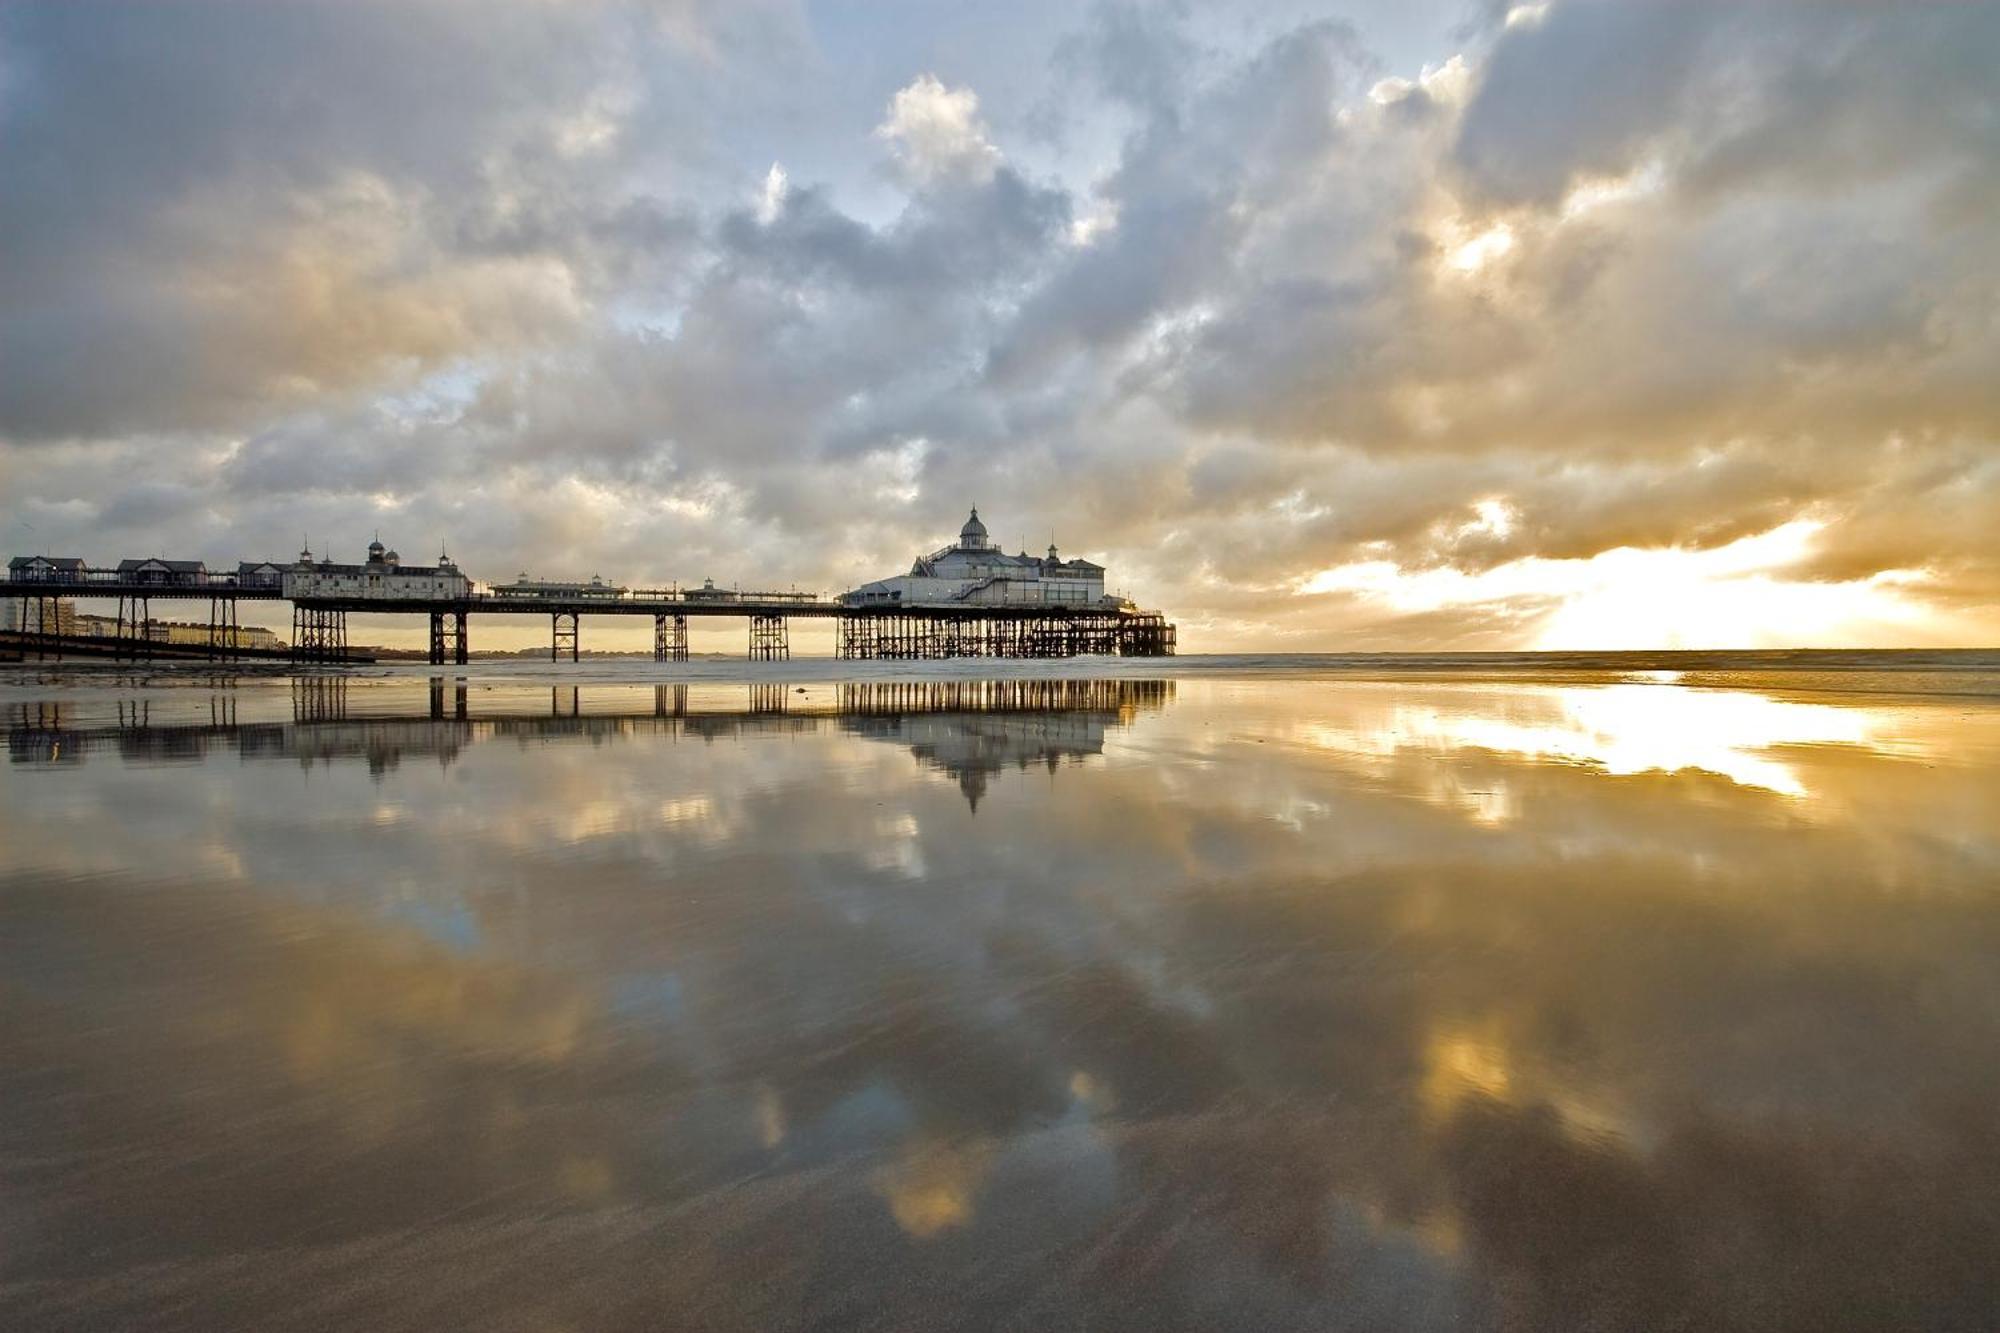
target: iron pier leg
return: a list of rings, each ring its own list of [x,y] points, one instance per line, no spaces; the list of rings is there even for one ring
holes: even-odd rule
[[[750,617],[749,660],[789,660],[788,621],[784,616],[759,614]]]
[[[671,616],[661,613],[655,615],[654,661],[659,662],[683,662],[688,660],[689,653],[686,615],[677,613]]]
[[[559,661],[562,648],[567,645],[572,663],[579,660],[578,642],[580,635],[580,611],[560,612],[552,612],[551,662]]]
[[[466,665],[469,659],[469,650],[467,630],[468,613],[463,610],[455,611],[455,664]],[[459,693],[459,715],[463,717],[464,692],[462,688]]]

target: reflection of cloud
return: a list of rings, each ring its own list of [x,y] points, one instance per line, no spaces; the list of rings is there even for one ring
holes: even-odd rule
[[[865,859],[871,869],[894,872],[913,879],[922,879],[925,871],[920,827],[914,814],[906,812],[892,816],[878,816],[874,822],[874,839]]]
[[[785,1140],[787,1127],[783,1104],[776,1091],[768,1085],[760,1084],[755,1091],[755,1114],[758,1141],[763,1148],[770,1149],[775,1148]]]

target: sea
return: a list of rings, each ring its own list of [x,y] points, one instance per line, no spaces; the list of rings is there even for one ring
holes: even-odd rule
[[[0,672],[0,1327],[25,1330],[1194,1329],[1991,1330],[2000,1296],[2000,651],[1276,656],[880,663],[613,660],[323,669],[26,662]]]

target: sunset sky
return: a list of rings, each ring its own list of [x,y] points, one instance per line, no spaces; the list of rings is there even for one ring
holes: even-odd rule
[[[1109,565],[1111,586],[1173,616],[1190,651],[2000,644],[2000,5],[1405,2],[1166,4],[561,0],[372,3],[49,3],[0,4],[0,537],[7,553],[266,559],[313,549],[355,561],[376,529],[411,562],[446,544],[470,574],[841,588],[896,571],[954,534],[973,503],[1008,549],[1059,546]]]

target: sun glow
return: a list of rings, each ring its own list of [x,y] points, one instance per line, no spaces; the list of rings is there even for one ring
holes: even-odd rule
[[[1511,252],[1515,245],[1515,234],[1507,224],[1501,223],[1487,229],[1455,247],[1446,261],[1451,268],[1462,274],[1473,274]]]
[[[1522,647],[1549,650],[1778,647],[1924,643],[1931,616],[1908,592],[1926,580],[1919,571],[1885,571],[1857,581],[1815,581],[1787,575],[1811,554],[1822,522],[1802,519],[1710,549],[1620,547],[1583,558],[1522,558],[1472,572],[1449,564],[1411,570],[1389,560],[1356,561],[1322,570],[1297,584],[1300,594],[1346,594],[1363,607],[1402,615],[1481,606],[1516,607],[1535,624]],[[1505,532],[1513,512],[1500,500],[1487,500],[1454,532]]]

